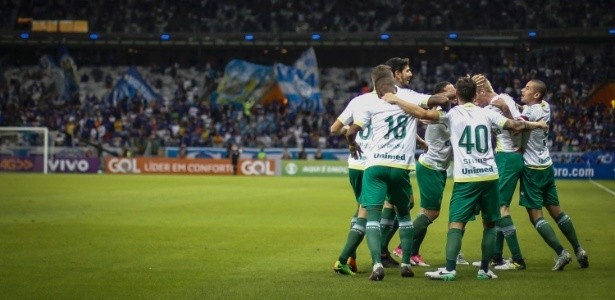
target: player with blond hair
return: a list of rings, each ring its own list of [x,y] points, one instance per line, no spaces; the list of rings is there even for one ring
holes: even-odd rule
[[[523,150],[521,146],[521,135],[512,133],[507,130],[494,128],[496,139],[495,160],[499,173],[498,187],[501,219],[496,222],[496,249],[492,262],[494,269],[499,270],[521,270],[527,268],[521,252],[516,229],[511,216],[509,208],[516,188],[521,176],[524,167],[523,160]],[[474,102],[478,106],[487,108],[495,111],[510,119],[520,119],[521,115],[514,100],[508,94],[496,94],[489,81],[483,74],[471,76],[477,87],[477,96]],[[505,239],[512,256],[512,260],[503,260],[503,247]],[[473,265],[480,266],[480,262],[474,262]]]
[[[495,237],[495,222],[500,219],[498,184],[498,171],[491,145],[491,127],[496,126],[501,129],[511,129],[517,131],[548,127],[545,122],[530,122],[510,120],[493,111],[476,106],[472,103],[476,97],[476,84],[471,78],[463,77],[458,80],[455,87],[459,104],[440,117],[440,121],[450,127],[450,139],[453,150],[454,172],[454,184],[449,211],[449,223],[445,250],[446,254],[446,266],[435,271],[424,273],[427,278],[438,280],[451,281],[456,279],[456,259],[459,253],[466,223],[475,218],[476,208],[480,209],[483,222],[483,234],[481,246],[482,254],[481,265],[477,275],[477,279],[494,279],[498,277],[489,268],[489,261],[493,256]]]

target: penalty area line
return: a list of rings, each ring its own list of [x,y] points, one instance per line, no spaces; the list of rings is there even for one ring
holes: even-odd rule
[[[615,196],[615,191],[612,190],[597,182],[590,179],[589,181],[598,187],[609,193],[614,196]]]

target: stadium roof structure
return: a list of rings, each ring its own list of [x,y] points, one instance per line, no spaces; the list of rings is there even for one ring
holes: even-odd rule
[[[0,31],[0,46],[24,46],[65,44],[71,46],[98,46],[102,45],[117,46],[179,46],[208,48],[231,47],[252,47],[256,46],[269,47],[273,46],[290,47],[399,47],[416,46],[423,47],[448,45],[453,46],[476,47],[512,47],[519,44],[530,42],[578,42],[585,41],[612,42],[615,38],[609,28],[561,28],[557,29],[521,30],[502,30],[452,31],[372,32],[318,33],[318,39],[314,39],[314,32],[304,33],[285,32],[277,33],[201,33],[197,32],[157,33],[62,33],[11,31]],[[383,40],[382,35],[388,37]]]

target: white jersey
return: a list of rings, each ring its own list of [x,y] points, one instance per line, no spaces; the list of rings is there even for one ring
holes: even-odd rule
[[[530,131],[524,146],[525,146],[523,158],[526,166],[532,168],[537,168],[541,169],[546,168],[552,165],[552,162],[547,144],[548,129],[535,129]],[[537,122],[543,120],[548,124],[550,124],[550,107],[548,103],[543,101],[537,104],[526,106],[523,111],[522,116],[525,120]]]
[[[508,119],[501,115],[491,110],[482,108],[469,103],[452,108],[447,114],[442,117],[442,121],[449,125],[451,131],[450,136],[451,145],[453,150],[454,172],[454,182],[471,182],[493,180],[498,179],[498,172],[491,144],[491,132],[490,127],[495,126],[501,130]]]
[[[380,101],[375,91],[363,94],[352,99],[344,110],[337,118],[343,125],[348,125],[354,123],[353,114],[360,115],[360,111],[368,108],[371,102]],[[359,159],[354,159],[350,154],[348,158],[348,168],[352,169],[363,170],[365,169],[367,142],[371,134],[371,127],[365,127],[356,135],[356,142],[364,152]]]
[[[520,151],[521,146],[522,138],[521,134],[512,135],[510,131],[501,129],[496,129],[496,152],[516,152]],[[519,119],[521,115],[513,99],[507,94],[499,94],[492,99],[492,101],[498,98],[503,99],[507,105],[512,115],[513,119]],[[489,104],[486,108],[491,109],[501,114],[502,113],[500,109]]]
[[[405,113],[399,106],[390,104],[383,100],[379,99],[377,101],[370,103],[368,109],[363,112],[360,117],[355,117],[355,123],[363,128],[371,128],[372,132],[371,136],[367,143],[366,151],[367,155],[366,168],[373,166],[383,166],[413,170],[415,167],[415,160],[414,156],[416,148],[417,119]],[[417,105],[425,104],[430,95],[421,94],[410,90],[398,88],[396,95],[401,99]]]
[[[428,124],[425,133],[424,139],[428,146],[428,151],[420,155],[419,161],[422,165],[435,170],[446,170],[451,162],[452,156],[452,151],[450,143],[450,131],[448,125],[443,123],[438,123],[434,124]]]

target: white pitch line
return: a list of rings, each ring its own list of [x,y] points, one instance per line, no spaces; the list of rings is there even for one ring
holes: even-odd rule
[[[613,195],[614,197],[615,195],[615,191],[612,190],[590,179],[589,181],[591,182],[595,185],[609,193]]]

